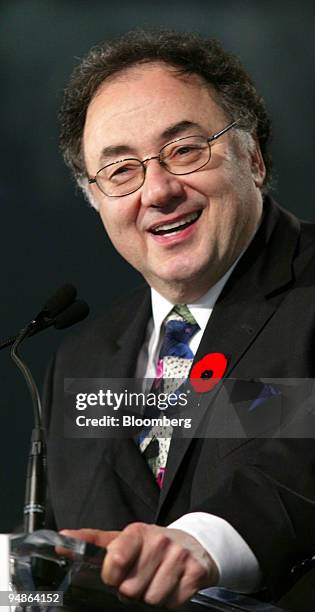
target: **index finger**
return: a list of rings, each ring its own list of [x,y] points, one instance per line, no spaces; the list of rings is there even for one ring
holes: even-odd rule
[[[106,548],[110,542],[118,536],[122,532],[116,531],[105,531],[93,529],[85,529],[73,530],[69,530],[67,529],[60,531],[61,534],[66,536],[78,538],[84,541],[101,547]]]

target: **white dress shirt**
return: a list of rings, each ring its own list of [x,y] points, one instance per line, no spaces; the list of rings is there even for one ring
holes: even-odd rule
[[[217,585],[239,592],[247,593],[252,592],[259,587],[262,578],[257,558],[243,538],[229,523],[220,517],[202,512],[196,512],[184,515],[172,523],[168,527],[180,529],[195,537],[211,556],[217,565],[220,577]],[[146,337],[138,358],[136,376],[154,380],[159,352],[162,341],[161,329],[164,319],[170,312],[174,305],[167,300],[153,289],[151,289],[153,315],[147,326]],[[193,304],[187,304],[200,329],[189,342],[190,349],[195,355],[216,302],[222,290],[238,261],[240,256],[227,272],[206,294]]]

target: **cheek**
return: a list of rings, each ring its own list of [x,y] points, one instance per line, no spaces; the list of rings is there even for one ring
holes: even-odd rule
[[[191,175],[189,182],[189,187],[204,197],[211,202],[211,198],[223,198],[225,194],[230,192],[234,184],[233,169],[233,165],[227,160],[220,159],[220,164],[218,160],[218,156],[216,156],[216,166],[208,168],[204,170]]]
[[[115,206],[116,202],[114,203],[109,202],[109,205],[112,204],[112,208],[105,207],[103,205],[100,211],[100,215],[107,234],[115,249],[130,263],[136,267],[138,252],[140,247],[139,242],[139,234],[136,223],[137,219],[134,207],[131,208],[127,206],[124,208]]]
[[[105,213],[103,208],[102,206],[99,210],[99,213],[104,227],[108,235],[109,233],[109,236],[111,232],[111,228],[112,222],[111,224],[110,216],[107,211]]]
[[[128,225],[130,225],[129,219],[130,215],[127,209],[122,206],[117,206],[117,202],[113,201],[107,201],[101,205],[99,212],[104,226],[107,232],[111,236],[112,234],[119,235],[123,233]]]
[[[115,214],[109,213],[108,211],[100,210],[100,215],[103,225],[108,237],[112,243],[115,248],[119,251],[121,251],[121,247],[123,243],[123,238],[126,232],[124,231],[123,222],[120,221],[120,217]]]
[[[241,171],[239,172],[235,165],[231,163],[226,163],[223,167],[214,172],[204,186],[203,192],[207,199],[208,203],[205,212],[206,229],[212,240],[216,244],[220,250],[230,243],[233,235],[236,240],[237,228],[243,226],[240,220],[246,221],[248,215],[244,204],[247,199],[246,195],[248,190],[248,185]]]
[[[235,227],[240,224],[240,220],[247,216],[245,203],[251,199],[252,187],[248,174],[241,163],[237,164],[231,160],[230,163],[226,163],[224,168],[211,184],[209,191],[210,213],[216,218],[216,222],[223,228],[223,233],[230,232]],[[224,230],[224,225],[226,228],[226,232]]]

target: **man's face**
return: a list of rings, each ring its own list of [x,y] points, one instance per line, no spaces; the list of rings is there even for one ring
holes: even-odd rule
[[[138,191],[123,197],[108,197],[102,194],[94,183],[90,187],[93,199],[98,208],[105,228],[115,248],[133,267],[140,271],[149,284],[172,302],[192,302],[205,293],[228,269],[249,241],[258,223],[261,213],[261,187],[264,175],[264,167],[259,149],[249,137],[232,129],[211,145],[211,158],[208,164],[193,174],[173,175],[167,172],[156,159],[146,162],[146,176],[144,184]],[[151,63],[130,68],[102,85],[88,107],[83,139],[84,155],[88,174],[92,177],[106,164],[123,158],[134,157],[141,160],[158,154],[163,146],[176,138],[194,135],[208,136],[224,128],[230,121],[218,104],[203,80],[196,75],[180,76],[170,67],[163,64]],[[109,147],[121,147],[120,154],[104,156]],[[161,234],[155,233],[160,226],[169,231]],[[168,224],[179,224],[178,228],[168,228]]]

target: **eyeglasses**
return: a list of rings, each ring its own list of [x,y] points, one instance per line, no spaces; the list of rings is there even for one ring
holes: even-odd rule
[[[179,138],[163,146],[158,155],[149,157],[141,160],[134,158],[127,158],[110,163],[99,170],[93,178],[88,178],[88,183],[91,184],[95,183],[102,193],[109,197],[122,197],[133,193],[139,189],[144,184],[146,172],[146,163],[151,160],[156,159],[165,170],[174,175],[186,175],[197,171],[206,165],[209,161],[211,157],[211,143],[217,139],[229,130],[237,125],[237,121],[234,121],[218,132],[207,138],[202,136],[196,135]]]

